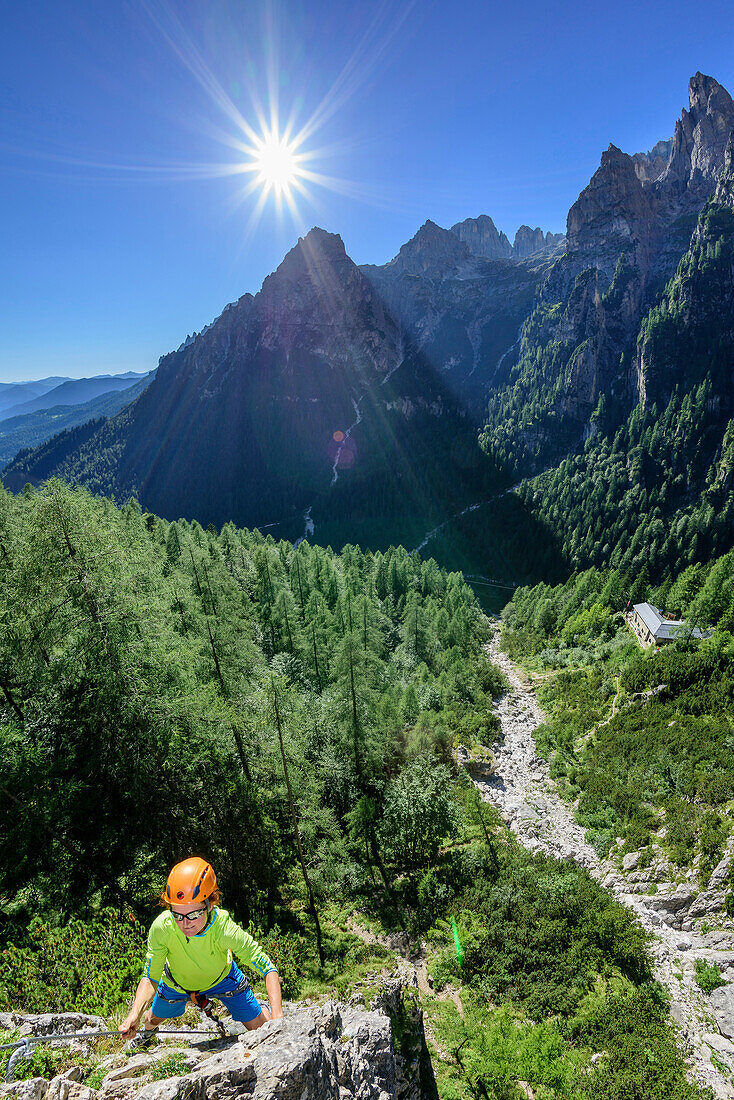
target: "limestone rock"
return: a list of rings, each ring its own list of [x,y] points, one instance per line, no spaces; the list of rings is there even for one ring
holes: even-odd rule
[[[532,229],[526,225],[521,225],[517,232],[513,244],[513,256],[517,259],[523,259],[545,248],[546,246],[546,236],[539,227]]]
[[[678,198],[685,190],[704,200],[712,190],[711,183],[716,181],[723,165],[725,148],[730,134],[734,128],[734,103],[728,92],[713,78],[697,72],[689,83],[689,111],[684,110],[676,125],[668,164],[657,185],[660,190],[666,190]]]
[[[418,1100],[418,1091],[395,1091],[398,1078],[390,1020],[383,1012],[328,1002],[320,1007],[298,1009],[256,1031],[242,1033],[240,1038],[194,1066],[187,1075],[139,1085],[132,1079],[119,1079],[119,1071],[114,1071],[105,1079],[112,1089],[124,1086],[124,1097],[136,1100],[228,1100],[245,1094],[253,1100],[389,1100],[398,1096]],[[153,1060],[148,1056],[140,1056],[148,1065]],[[104,1088],[103,1096],[117,1095]],[[136,1057],[134,1070],[142,1060]]]
[[[410,241],[403,245],[398,254],[388,265],[395,273],[414,275],[419,275],[441,271],[441,273],[457,268],[471,259],[470,249],[454,232],[441,228],[431,220],[427,220]]]
[[[0,1097],[14,1098],[12,1100],[43,1100],[48,1084],[47,1080],[41,1077],[36,1077],[31,1079],[5,1084],[0,1084]]]
[[[450,231],[468,246],[473,255],[491,259],[503,258],[508,259],[513,255],[513,249],[505,233],[497,230],[491,218],[486,215],[481,215],[477,218],[469,218],[452,226]]]
[[[648,153],[637,153],[632,156],[636,173],[643,183],[653,182],[659,178],[665,170],[667,166],[673,142],[672,138],[666,141],[659,141]]]
[[[661,912],[664,916],[669,915],[675,919],[681,919],[681,913],[689,908],[697,896],[695,892],[685,885],[681,885],[672,893],[659,893],[646,898],[646,905],[651,909]]]
[[[191,1070],[211,1055],[200,1049],[166,1044],[152,1051],[144,1052],[129,1058],[121,1065],[111,1067],[101,1083],[100,1090],[107,1100],[120,1100],[138,1089],[140,1083],[137,1079],[147,1070],[175,1055],[179,1063],[184,1061],[186,1069]],[[217,1049],[221,1049],[224,1044],[216,1043]]]
[[[710,876],[707,889],[711,890],[716,889],[720,889],[724,884],[728,876],[731,862],[731,851],[727,852],[716,867]],[[732,148],[734,148],[734,140],[732,140]]]
[[[707,934],[701,938],[707,948],[720,951],[734,950],[734,933],[731,931],[716,931]]]
[[[602,155],[600,167],[569,211],[567,222],[568,251],[585,256],[593,252],[597,258],[596,266],[603,270],[609,286],[620,254],[625,251],[635,251],[641,246],[648,246],[654,219],[654,204],[650,194],[638,177],[632,157],[612,144]]]
[[[49,1013],[24,1015],[15,1017],[20,1036],[40,1036],[55,1033],[67,1034],[83,1031],[95,1032],[108,1029],[106,1022],[102,1017],[77,1013],[70,1012],[66,1013]],[[69,1049],[69,1043],[64,1042],[65,1049]]]
[[[734,1039],[734,985],[727,985],[715,989],[708,999],[721,1033],[729,1039]]]
[[[702,1034],[702,1039],[712,1048],[719,1053],[730,1056],[734,1055],[734,1044],[728,1039],[725,1036],[711,1032]]]
[[[75,1089],[82,1089],[97,1096],[95,1091],[79,1084],[84,1076],[81,1067],[75,1066],[65,1072],[54,1077],[49,1084],[45,1096],[45,1100],[68,1100],[70,1093],[71,1086],[74,1085]],[[81,1100],[76,1090],[73,1095]]]
[[[48,1087],[44,1100],[96,1100],[100,1096],[99,1092],[87,1086],[72,1078],[66,1073],[53,1078]]]

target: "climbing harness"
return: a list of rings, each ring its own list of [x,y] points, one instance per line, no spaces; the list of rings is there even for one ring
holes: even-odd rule
[[[175,981],[167,961],[164,965],[164,976],[169,979],[171,983],[189,995],[191,1002],[209,1019],[215,1024],[224,1038],[229,1034],[221,1020],[216,1017],[212,1010],[210,999],[204,994],[198,991],[186,990]],[[232,997],[244,991],[250,985],[248,977],[244,977],[234,990],[224,993],[217,993],[217,999]],[[167,998],[158,992],[157,996],[167,1003],[181,1003],[171,999]]]
[[[110,1031],[63,1033],[53,1033],[37,1036],[27,1036],[13,1043],[0,1045],[0,1051],[12,1050],[6,1069],[5,1082],[13,1082],[16,1065],[22,1060],[31,1061],[32,1057],[32,1046],[52,1041],[61,1041],[77,1039],[95,1039],[114,1036],[121,1039],[120,1031]],[[193,1031],[186,1029],[168,1029],[157,1031],[157,1035],[198,1035],[211,1037],[211,1031]],[[228,1038],[237,1038],[224,1030],[223,1035]]]

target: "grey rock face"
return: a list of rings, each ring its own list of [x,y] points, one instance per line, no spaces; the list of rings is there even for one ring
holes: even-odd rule
[[[13,1017],[20,1024],[19,1031],[20,1036],[40,1036],[55,1033],[68,1034],[81,1031],[88,1031],[93,1032],[106,1029],[107,1025],[103,1017],[78,1013],[47,1013],[18,1016]]]
[[[533,254],[546,247],[546,235],[539,227],[532,229],[526,225],[522,225],[518,230],[514,239],[512,252],[515,259],[524,259]]]
[[[470,261],[472,255],[468,246],[451,231],[443,229],[428,219],[411,240],[402,246],[398,254],[386,267],[399,274],[418,275],[440,271],[445,274]]]
[[[42,1077],[37,1077],[21,1081],[0,1085],[0,1097],[14,1098],[12,1100],[43,1100],[45,1094],[48,1086],[48,1081]]]
[[[329,1003],[321,1008],[297,1010],[257,1031],[246,1033],[239,1040],[200,1064],[188,1075],[148,1084],[131,1094],[138,1100],[228,1100],[244,1093],[256,1100],[386,1100],[395,1096],[396,1065],[389,1019],[383,1013]]]
[[[428,221],[389,264],[360,268],[391,315],[397,319],[409,342],[478,424],[484,416],[487,394],[503,358],[517,342],[520,326],[531,309],[533,298],[542,274],[506,258],[489,259],[470,250],[467,240],[481,250],[481,225],[475,238],[467,230],[468,222],[479,224],[482,219],[470,219],[462,225],[463,238]]]
[[[569,252],[582,254],[575,266],[587,262],[586,257],[593,253],[595,265],[606,274],[607,282],[611,281],[620,253],[624,251],[636,252],[640,248],[649,249],[651,232],[654,221],[654,207],[649,190],[644,187],[636,172],[633,158],[611,144],[602,155],[600,167],[569,211],[567,222],[567,236]]]
[[[100,1094],[95,1090],[70,1078],[66,1075],[61,1075],[52,1079],[45,1094],[44,1100],[97,1100]]]
[[[665,141],[659,141],[652,149],[645,153],[637,153],[632,156],[636,173],[643,183],[653,182],[661,176],[667,166],[673,142],[672,138]]]
[[[563,234],[544,233],[539,227],[534,229],[526,225],[520,226],[511,245],[505,233],[497,230],[491,218],[486,215],[481,215],[477,218],[470,218],[452,226],[450,231],[466,244],[474,257],[489,259],[510,259],[516,261],[521,261],[531,256],[539,257],[556,249],[565,239]]]
[[[734,102],[728,92],[714,79],[697,72],[689,83],[689,111],[683,110],[681,118],[677,123],[672,141],[668,165],[658,181],[658,190],[674,198],[681,198],[686,192],[701,203],[710,194],[722,169],[727,142],[734,126]]]
[[[714,990],[710,995],[709,1002],[721,1032],[728,1039],[734,1039],[734,985],[726,985]]]
[[[705,1042],[713,1049],[719,1053],[731,1056],[734,1055],[734,1044],[722,1035],[715,1033],[704,1033],[702,1037]]]
[[[505,233],[497,230],[491,218],[486,215],[481,215],[477,218],[469,218],[452,226],[450,231],[468,246],[473,255],[489,259],[503,258],[508,259],[513,256],[513,249]]]

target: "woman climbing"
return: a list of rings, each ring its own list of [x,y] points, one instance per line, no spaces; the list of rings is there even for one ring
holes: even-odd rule
[[[255,940],[218,906],[220,897],[215,874],[210,864],[197,856],[176,864],[170,873],[160,901],[168,908],[155,919],[150,929],[144,973],[138,985],[131,1010],[118,1029],[124,1038],[132,1038],[127,1050],[142,1049],[150,1043],[160,1023],[181,1016],[189,999],[201,1005],[211,998],[220,999],[234,1018],[251,1030],[282,1016],[280,980],[277,969]],[[233,956],[264,977],[271,1010],[260,1005]],[[140,1016],[147,1009],[143,1029],[138,1032]]]

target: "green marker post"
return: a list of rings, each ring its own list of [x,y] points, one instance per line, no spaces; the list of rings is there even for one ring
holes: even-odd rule
[[[464,959],[464,952],[461,943],[455,919],[452,916],[451,921],[453,935],[459,966],[462,967]]]

